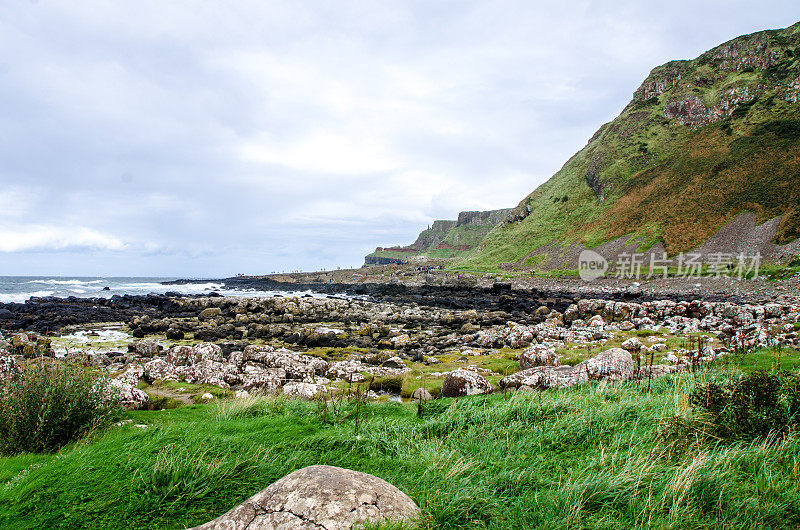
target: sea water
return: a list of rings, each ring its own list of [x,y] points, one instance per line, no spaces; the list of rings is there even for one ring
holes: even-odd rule
[[[32,297],[56,297],[63,298],[72,296],[84,298],[99,297],[108,298],[115,295],[144,295],[152,293],[159,294],[171,292],[187,295],[218,293],[224,296],[272,296],[278,294],[300,296],[309,294],[313,296],[326,296],[308,291],[299,292],[285,291],[268,291],[233,289],[226,288],[222,283],[212,281],[180,285],[166,285],[162,283],[176,278],[104,277],[8,276],[0,276],[0,303],[24,302]]]

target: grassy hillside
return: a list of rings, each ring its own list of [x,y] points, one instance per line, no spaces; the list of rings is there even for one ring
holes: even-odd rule
[[[755,213],[759,222],[782,215],[776,243],[785,243],[800,236],[800,35],[800,23],[783,30],[767,31],[741,37],[713,49],[691,61],[674,61],[654,69],[616,120],[602,126],[583,149],[573,156],[554,176],[519,203],[532,211],[526,218],[495,228],[462,264],[461,268],[495,269],[501,263],[515,262],[525,258],[542,259],[534,252],[541,246],[576,242],[592,247],[628,234],[637,238],[643,249],[661,241],[670,254],[693,249],[738,214],[747,211]]]

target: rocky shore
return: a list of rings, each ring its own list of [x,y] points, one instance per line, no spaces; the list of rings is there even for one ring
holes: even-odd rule
[[[105,347],[90,347],[60,352],[62,358],[99,368],[115,381],[114,386],[129,407],[143,406],[148,400],[148,386],[169,382],[190,385],[209,385],[233,394],[276,392],[309,398],[319,395],[332,395],[351,385],[369,381],[370,396],[434,397],[468,395],[506,389],[537,389],[573,385],[589,380],[646,379],[680,370],[695,369],[736,353],[775,346],[795,353],[800,343],[800,304],[793,302],[749,303],[734,295],[697,297],[675,294],[663,297],[630,287],[604,292],[604,297],[586,297],[564,290],[522,289],[510,282],[466,285],[456,277],[449,284],[416,286],[402,283],[328,284],[330,297],[248,297],[148,295],[115,297],[108,299],[33,299],[23,304],[6,304],[0,307],[0,370],[7,376],[26,359],[53,356],[62,337],[93,323],[113,323],[123,339]],[[259,282],[259,288],[288,286],[273,279],[235,279],[240,282]],[[321,283],[294,284],[294,288],[313,286],[323,292]],[[343,297],[364,294],[366,298]]]

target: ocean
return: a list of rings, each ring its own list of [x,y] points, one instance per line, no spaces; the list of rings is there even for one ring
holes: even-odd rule
[[[302,292],[245,290],[239,289],[227,289],[220,283],[210,282],[181,285],[162,285],[164,281],[174,280],[176,278],[114,277],[91,277],[23,276],[0,276],[0,303],[24,302],[32,297],[100,297],[109,298],[115,295],[145,295],[151,293],[162,294],[168,292],[175,292],[186,295],[216,292],[224,296],[270,296],[278,294],[285,295],[299,295],[326,296],[306,291]]]

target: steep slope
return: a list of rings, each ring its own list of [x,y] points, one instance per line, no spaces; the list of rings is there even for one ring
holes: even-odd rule
[[[658,245],[671,255],[696,248],[726,225],[754,227],[762,224],[761,234],[768,234],[750,247],[771,252],[777,258],[800,249],[796,239],[800,233],[800,23],[785,29],[758,32],[731,40],[690,61],[673,61],[654,69],[634,94],[632,100],[615,120],[600,127],[584,148],[574,155],[551,179],[527,196],[515,210],[515,219],[494,228],[459,266],[466,269],[527,268],[575,268],[578,248],[647,249]],[[745,212],[751,213],[752,222],[736,217]]]
[[[456,220],[437,220],[419,235],[417,239],[412,245],[399,247],[391,247],[387,248],[379,247],[365,258],[365,265],[390,263],[398,259],[403,260],[411,258],[449,258],[461,256],[481,243],[489,232],[498,224],[508,218],[510,208],[501,210],[460,212]]]

